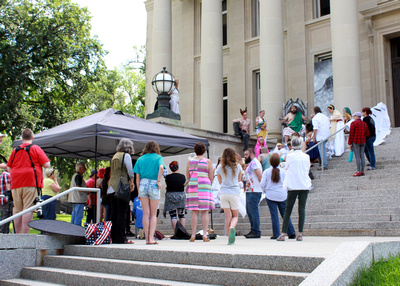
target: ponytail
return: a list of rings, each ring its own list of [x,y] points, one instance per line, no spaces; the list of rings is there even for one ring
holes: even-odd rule
[[[277,153],[273,153],[270,157],[269,159],[270,163],[271,166],[273,167],[271,175],[271,181],[275,183],[278,183],[280,180],[280,170],[278,167],[280,163],[280,157]]]

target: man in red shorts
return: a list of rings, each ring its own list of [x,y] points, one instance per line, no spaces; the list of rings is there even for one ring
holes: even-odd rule
[[[8,161],[7,166],[11,176],[11,187],[14,203],[13,215],[14,215],[32,206],[33,206],[36,197],[38,197],[38,192],[37,188],[43,188],[43,182],[42,167],[46,168],[50,167],[50,161],[42,149],[36,145],[32,145],[33,137],[33,133],[29,128],[22,131],[22,144],[13,150]],[[28,224],[33,218],[33,212],[30,212],[14,220],[15,229],[16,233],[21,233],[28,234],[30,229]],[[34,168],[32,165],[33,162]]]

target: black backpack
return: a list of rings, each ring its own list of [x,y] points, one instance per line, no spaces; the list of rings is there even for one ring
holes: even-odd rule
[[[12,165],[16,155],[20,150],[25,150],[28,154],[29,158],[31,162],[31,165],[34,171],[36,186],[38,195],[40,198],[41,192],[41,191],[39,187],[38,186],[38,182],[36,170],[35,166],[31,157],[30,152],[29,152],[32,145],[33,144],[30,144],[22,148],[19,146],[16,147],[15,150],[14,156],[11,162],[11,166]]]
[[[187,240],[191,238],[191,236],[187,231],[182,225],[179,221],[177,221],[175,229],[175,233],[174,234],[171,238],[172,239],[178,239]]]

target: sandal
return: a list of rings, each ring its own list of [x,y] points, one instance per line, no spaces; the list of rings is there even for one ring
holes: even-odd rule
[[[146,243],[146,245],[153,245],[160,244],[156,241],[152,242]]]
[[[275,240],[280,241],[285,241],[285,235],[281,235]]]
[[[123,243],[126,244],[134,244],[134,241],[130,240],[127,240]]]
[[[298,235],[296,239],[296,241],[302,241],[303,240],[302,235]]]
[[[195,237],[191,237],[189,241],[191,242],[195,242]]]
[[[204,237],[203,235],[203,242],[210,242],[210,239],[208,237]]]

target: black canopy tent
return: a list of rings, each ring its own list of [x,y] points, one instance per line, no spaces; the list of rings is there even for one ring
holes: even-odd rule
[[[132,157],[138,157],[146,143],[150,140],[156,141],[159,145],[162,156],[169,156],[186,154],[192,152],[194,145],[198,142],[203,142],[208,149],[209,144],[207,139],[197,137],[161,124],[142,119],[113,109],[107,109],[107,110],[78,119],[55,127],[44,131],[34,135],[34,143],[42,148],[47,155],[56,156],[100,160],[110,160],[115,153],[117,144],[121,138],[130,138],[134,143],[135,153]],[[12,143],[14,147],[21,144],[21,140],[16,140]]]
[[[167,126],[136,117],[110,108],[101,112],[94,114],[66,123],[44,131],[34,135],[34,139],[33,143],[41,147],[47,155],[62,157],[89,159],[95,159],[95,167],[97,170],[97,160],[111,160],[116,151],[116,147],[120,139],[125,138],[131,139],[134,143],[135,154],[131,157],[137,158],[148,141],[153,140],[159,144],[160,150],[162,156],[169,156],[187,154],[193,152],[194,145],[199,141],[205,144],[208,152],[209,144],[207,139],[194,136]],[[23,140],[15,140],[12,145],[15,147],[21,144]]]

